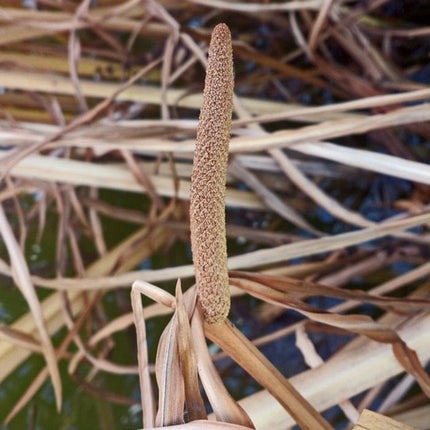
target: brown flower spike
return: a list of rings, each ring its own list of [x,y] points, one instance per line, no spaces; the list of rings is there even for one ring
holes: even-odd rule
[[[233,91],[234,81],[231,36],[228,26],[220,23],[214,28],[211,39],[202,106],[200,114],[191,180],[190,213],[191,243],[199,301],[206,323],[220,323],[227,317],[230,305],[230,294],[228,278],[226,236],[225,231],[225,207],[226,175],[231,125]]]

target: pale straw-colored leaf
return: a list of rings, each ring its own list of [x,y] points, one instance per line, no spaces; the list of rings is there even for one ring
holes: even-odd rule
[[[266,135],[253,137],[241,137],[233,138],[230,143],[230,152],[259,151],[275,148],[284,148],[296,145],[295,150],[300,151],[300,146],[303,142],[328,139],[347,135],[360,134],[394,125],[398,126],[413,123],[426,121],[430,119],[430,115],[427,103],[416,106],[400,108],[383,114],[369,115],[358,118],[349,118],[323,122],[319,124],[307,126],[298,129],[277,131]]]
[[[386,430],[394,429],[403,430],[418,430],[413,427],[397,421],[389,417],[382,415],[370,410],[365,409],[360,416],[358,422],[353,428],[353,430],[371,430],[375,429]]]
[[[310,142],[291,147],[291,149],[307,154],[327,159],[348,165],[375,172],[405,179],[429,185],[430,183],[430,169],[428,165],[424,163],[402,159],[394,156],[380,153],[353,148],[349,148],[344,146],[325,142],[314,143]]]
[[[27,178],[36,178],[42,180],[62,182],[77,185],[84,185],[133,192],[144,192],[143,187],[135,179],[133,175],[124,164],[98,164],[75,160],[56,158],[54,163],[51,156],[31,155],[22,160],[11,169],[11,176]],[[176,192],[172,178],[164,175],[149,174],[148,178],[158,195],[185,199],[189,199],[190,185],[189,180],[179,180],[179,188]],[[262,209],[263,205],[253,193],[229,188],[226,195],[226,206],[238,206],[249,209]],[[4,168],[1,164],[1,157],[6,153],[0,151],[0,172],[4,172]]]
[[[103,235],[103,227],[98,212],[94,209],[90,207],[89,214],[89,220],[91,227],[91,231],[93,232],[95,245],[98,253],[101,256],[107,253],[107,247]],[[91,186],[90,191],[90,197],[94,198],[98,196],[98,189]]]
[[[253,429],[253,425],[247,414],[231,396],[226,389],[209,353],[203,329],[203,322],[199,312],[195,312],[192,319],[191,325],[193,346],[196,352],[196,356],[199,375],[205,391],[215,415],[218,421],[232,423],[244,426]]]
[[[410,227],[430,222],[430,215],[424,214],[412,218],[390,221],[371,228],[361,230],[354,232],[344,233],[330,237],[312,239],[274,247],[270,249],[254,251],[229,258],[229,266],[231,270],[241,270],[268,264],[285,261],[298,257],[308,256],[343,248],[378,238],[401,231]],[[86,290],[108,288],[125,287],[133,283],[135,279],[139,279],[152,282],[176,279],[177,277],[186,278],[193,276],[194,270],[192,265],[184,265],[162,269],[134,271],[117,275],[113,277],[86,278],[79,280],[69,278],[61,279],[49,279],[33,276],[32,280],[38,285],[61,290]],[[409,277],[414,280],[429,273],[429,264],[425,264],[398,280],[401,284],[408,281]],[[295,267],[277,269],[291,275],[302,273],[302,269]],[[312,266],[302,268],[306,274],[312,270]],[[389,292],[391,281],[387,286]],[[394,285],[398,282],[393,280]]]
[[[346,208],[325,193],[311,181],[299,170],[285,153],[278,149],[274,149],[269,151],[272,156],[279,164],[282,169],[293,182],[316,202],[330,213],[348,223],[362,227],[368,227],[374,224],[366,219],[360,214]]]
[[[175,312],[169,323],[163,332],[158,344],[156,362],[155,366],[156,376],[159,393],[158,406],[156,420],[156,426],[169,426],[184,422],[183,412],[184,413],[185,396],[184,381],[182,375],[178,354],[177,329],[177,316]]]
[[[319,9],[321,5],[321,0],[307,0],[271,3],[261,3],[263,4],[218,0],[189,0],[193,3],[211,7],[212,8],[218,8],[224,10],[229,10],[247,13],[257,13],[275,11],[287,11],[309,9]]]
[[[360,98],[360,99],[313,107],[292,107],[287,110],[260,115],[249,118],[241,118],[233,122],[234,125],[245,125],[254,122],[261,123],[285,120],[308,115],[313,115],[325,113],[343,112],[353,110],[366,109],[388,105],[405,103],[413,101],[425,100],[429,98],[430,94],[430,89],[423,89],[394,94],[386,94]]]
[[[197,360],[192,341],[190,322],[189,319],[194,312],[195,304],[195,289],[193,289],[194,293],[191,302],[189,299],[187,309],[184,303],[184,297],[182,293],[180,280],[178,280],[176,287],[176,303],[177,325],[178,353],[184,381],[185,399],[187,413],[190,421],[207,418],[205,407],[199,388],[199,384],[197,372]],[[191,296],[188,294],[187,299]]]
[[[260,250],[247,253],[229,258],[229,268],[234,269],[241,267],[254,267],[286,260],[297,257],[301,257],[344,248],[355,244],[377,239],[412,227],[425,224],[430,222],[430,214],[424,214],[413,217],[381,223],[376,226],[367,228],[357,231],[339,234],[328,237],[307,240],[296,243],[283,245],[269,249]]]
[[[132,288],[137,292],[151,299],[159,304],[164,306],[170,309],[175,309],[175,297],[173,296],[165,290],[149,283],[143,280],[139,279],[133,283]]]
[[[131,295],[131,301],[137,337],[138,361],[139,376],[141,395],[141,401],[144,427],[153,426],[155,423],[155,396],[152,385],[149,368],[149,363],[147,345],[145,316],[141,299],[141,293],[145,294],[146,290],[151,289],[151,286],[145,283],[144,285],[145,289],[138,284],[134,283],[132,286]]]

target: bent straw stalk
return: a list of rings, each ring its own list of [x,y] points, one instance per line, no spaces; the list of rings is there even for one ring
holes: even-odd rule
[[[230,294],[228,281],[227,252],[225,228],[225,209],[226,175],[231,124],[233,89],[234,82],[231,37],[229,29],[226,24],[219,24],[214,28],[211,39],[202,105],[197,133],[197,138],[191,178],[190,203],[190,223],[192,252],[199,300],[205,321],[210,324],[222,322],[228,314],[230,305]]]

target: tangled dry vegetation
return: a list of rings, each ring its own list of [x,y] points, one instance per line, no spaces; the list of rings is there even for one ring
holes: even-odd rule
[[[349,428],[367,406],[417,428],[428,428],[430,380],[425,368],[430,356],[429,242],[430,154],[430,88],[423,83],[430,73],[423,52],[429,52],[428,29],[416,9],[397,9],[407,1],[317,1],[261,2],[151,0],[58,2],[43,0],[32,3],[2,2],[0,9],[0,105],[0,174],[1,290],[10,278],[27,303],[28,313],[0,326],[0,382],[9,379],[31,355],[43,355],[45,366],[2,418],[8,424],[30,403],[47,380],[53,386],[57,408],[61,411],[63,378],[74,378],[85,390],[119,403],[134,405],[138,399],[121,397],[91,383],[96,373],[139,374],[144,428],[158,427],[287,429],[295,423],[306,429]],[[258,391],[237,401],[228,392],[212,361],[236,361],[261,386]],[[221,45],[212,49],[213,69],[208,68],[206,109],[197,128],[211,30],[222,21],[230,26],[235,68],[235,93],[231,99],[231,62],[226,26],[221,26]],[[138,358],[130,366],[112,360],[115,341],[136,323]],[[272,363],[280,359],[260,352],[270,343],[279,343],[286,368],[294,350],[300,352],[307,367],[289,378]],[[155,317],[173,313],[159,341],[155,363],[150,362],[145,325]],[[32,264],[28,251],[34,244],[53,249],[53,260],[42,267]],[[181,283],[195,275],[190,253],[190,188],[192,244],[199,294],[191,286],[182,294]],[[196,138],[217,148],[214,156],[206,146],[191,173]],[[110,293],[123,304],[113,316],[103,298]],[[232,107],[233,115],[227,173],[224,167]],[[322,351],[333,337],[344,339],[343,346]],[[223,352],[211,356],[205,339],[219,346]],[[297,345],[286,347],[281,340],[294,334]],[[253,338],[249,340],[230,321],[235,321]],[[228,289],[233,299],[229,319],[224,318],[229,306]],[[211,292],[212,279],[222,287],[219,293]],[[60,374],[59,364],[67,363],[67,376]],[[336,413],[323,416],[321,412],[337,406]],[[156,302],[143,305],[141,294]],[[180,243],[183,255],[171,256]],[[126,224],[125,233],[110,230]],[[225,235],[229,242],[226,266]],[[196,183],[215,187],[196,189]],[[131,284],[133,308],[128,300]]]

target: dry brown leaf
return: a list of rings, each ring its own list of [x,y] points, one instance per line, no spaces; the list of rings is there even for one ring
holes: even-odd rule
[[[72,380],[85,391],[94,396],[116,404],[130,406],[138,404],[136,400],[130,397],[123,396],[100,387],[93,383],[88,382],[85,378],[80,377],[79,374],[72,374],[71,377]]]
[[[214,342],[219,346],[233,359],[274,396],[303,429],[309,430],[326,429],[333,429],[328,423],[311,405],[267,359],[240,331],[236,329],[230,321],[226,320],[223,324],[205,324],[205,332],[208,338]]]
[[[264,284],[263,277],[257,277],[260,281],[247,279],[231,280],[231,284],[239,286],[251,294],[265,301],[283,306],[287,308],[293,309],[315,321],[349,331],[355,333],[363,335],[378,342],[387,343],[391,344],[396,357],[405,370],[415,377],[423,390],[426,394],[430,395],[430,378],[423,368],[415,351],[410,349],[407,345],[400,337],[394,329],[385,325],[377,323],[371,318],[365,315],[341,315],[319,310],[283,291],[275,290],[270,286]]]
[[[1,339],[14,344],[22,348],[25,348],[37,353],[42,353],[42,348],[39,342],[34,339],[34,337],[27,334],[14,329],[4,324],[0,324],[0,339]]]
[[[241,280],[245,279],[262,284],[281,292],[286,293],[292,300],[304,300],[308,298],[318,296],[335,298],[343,300],[353,300],[359,302],[371,303],[376,306],[387,309],[392,311],[413,313],[421,311],[425,311],[430,312],[430,300],[388,297],[380,296],[356,289],[352,290],[333,287],[313,282],[293,278],[268,275],[262,273],[242,272],[230,271],[230,284],[246,289]]]

